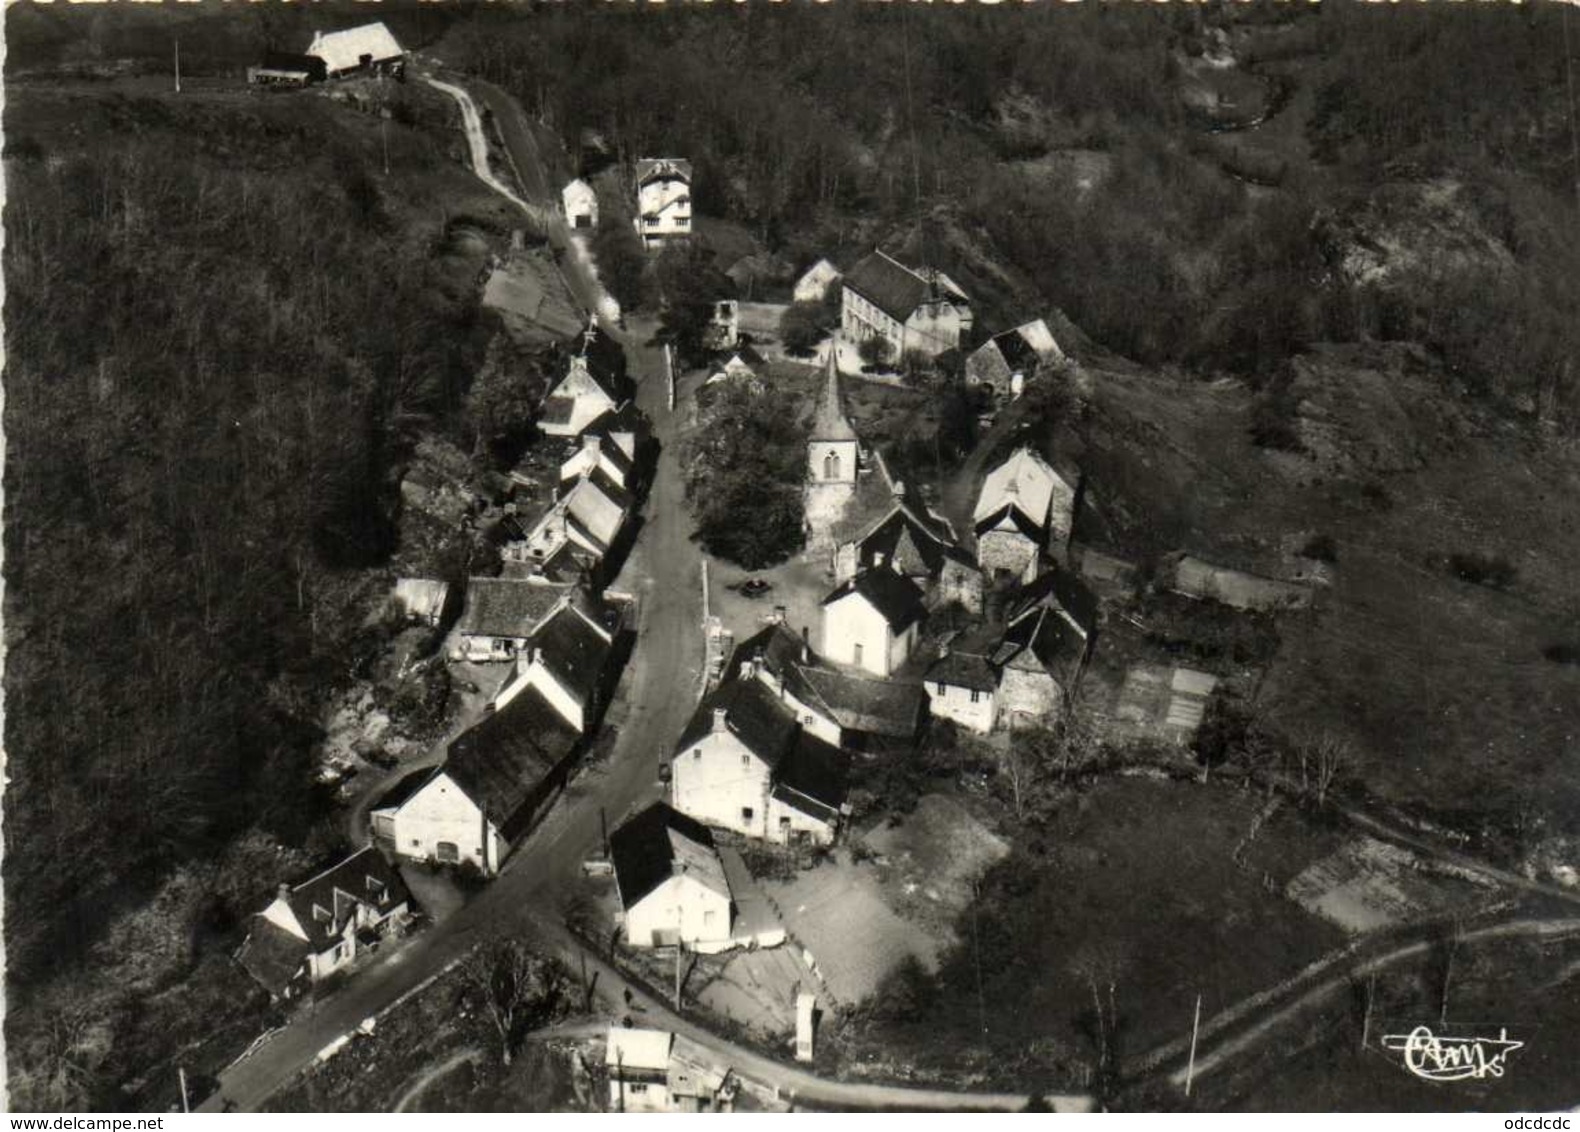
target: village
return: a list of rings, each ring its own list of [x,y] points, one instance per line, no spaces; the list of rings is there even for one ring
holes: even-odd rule
[[[1369,802],[1346,734],[1282,724],[1265,693],[1287,640],[1317,631],[1343,567],[1332,535],[1296,515],[1257,538],[1177,525],[1151,530],[1136,487],[1085,426],[1152,379],[1095,344],[1060,309],[980,301],[924,239],[848,243],[774,263],[693,203],[708,192],[691,157],[580,150],[544,159],[543,137],[506,96],[403,47],[384,22],[315,34],[300,54],[264,51],[243,84],[260,101],[326,97],[388,125],[395,83],[416,89],[459,121],[467,165],[506,221],[493,230],[465,216],[445,233],[480,265],[474,288],[493,321],[484,370],[491,394],[527,423],[511,441],[425,438],[399,479],[400,537],[349,681],[326,711],[314,773],[346,835],[336,860],[263,877],[234,960],[279,1020],[181,1101],[211,1111],[342,1103],[458,1107],[485,1062],[523,1057],[555,1084],[554,1107],[611,1112],[735,1112],[832,1108],[1079,1111],[1188,1103],[1198,1070],[1235,1081],[1228,1052],[1254,1043],[1263,1002],[1337,1017],[1330,978],[1430,946],[1508,932],[1524,898],[1550,900],[1562,874],[1525,881],[1442,844],[1441,828]],[[598,258],[615,217],[651,275],[688,253],[710,264],[702,292],[626,310]],[[757,445],[795,469],[783,484],[718,456]],[[1226,956],[1201,927],[1222,923],[1244,953]]]

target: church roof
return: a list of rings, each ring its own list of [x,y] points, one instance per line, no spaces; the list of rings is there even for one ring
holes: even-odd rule
[[[858,436],[843,411],[840,393],[839,378],[835,353],[831,347],[827,365],[825,386],[816,410],[809,439],[813,441],[858,441]]]

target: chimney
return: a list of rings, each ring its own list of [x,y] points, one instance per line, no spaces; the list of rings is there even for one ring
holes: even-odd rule
[[[727,731],[727,709],[716,707],[713,710],[713,731],[716,733]]]
[[[281,882],[277,888],[277,898],[284,900],[288,900],[292,890],[291,885],[285,882]]]
[[[877,550],[873,555],[873,567],[880,567],[884,566],[886,559],[885,553]]]
[[[599,436],[595,434],[584,435],[582,442],[583,450],[589,452],[594,455],[598,455],[601,449],[601,442]]]
[[[891,491],[892,498],[899,499],[903,499],[905,492],[905,485],[903,480],[896,480],[892,482]]]
[[[801,629],[802,645],[802,663],[810,663],[809,626],[803,625]]]
[[[769,619],[771,624],[782,625],[786,624],[787,614],[787,610],[785,605],[775,605]]]

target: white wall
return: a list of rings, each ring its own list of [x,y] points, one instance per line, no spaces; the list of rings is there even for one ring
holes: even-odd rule
[[[823,640],[822,655],[838,663],[859,666],[879,676],[888,676],[891,670],[892,652],[888,625],[880,614],[858,594],[852,593],[839,600],[823,607]],[[857,659],[857,646],[860,646],[860,660]]]
[[[765,831],[769,774],[767,765],[748,750],[738,737],[728,732],[711,732],[677,755],[672,764],[672,803],[676,809],[707,825],[730,829],[749,836],[762,837]],[[752,812],[749,818],[742,813],[745,808]]]
[[[477,805],[445,774],[440,774],[404,803],[396,812],[394,823],[394,848],[400,856],[425,860],[438,858],[439,842],[449,842],[457,847],[460,861],[471,860],[486,874],[497,872],[503,847],[496,831]]]
[[[858,446],[855,441],[819,441],[808,444],[808,483],[854,483],[857,478]],[[825,475],[825,458],[831,454],[836,457],[839,465],[836,476],[828,479]]]
[[[638,1084],[624,1084],[611,1072],[609,1080],[609,1112],[672,1112],[671,1100],[666,1082],[645,1082]]]
[[[522,682],[522,690],[528,686],[537,688],[567,723],[582,734],[586,733],[586,717],[583,705],[557,680],[540,659],[536,659],[527,669]]]
[[[929,680],[924,686],[929,698],[929,711],[935,717],[949,719],[977,733],[988,734],[993,729],[997,708],[997,698],[992,691],[975,691],[958,686],[942,685]]]
[[[634,947],[652,947],[654,931],[675,932],[686,943],[727,942],[731,937],[730,903],[728,897],[702,884],[694,877],[681,875],[672,877],[625,912],[625,929],[628,942]]]
[[[786,844],[795,839],[794,834],[805,834],[813,843],[826,845],[833,842],[836,832],[835,826],[770,797],[766,833],[766,840],[776,844]]]
[[[1001,674],[998,700],[1001,718],[1007,724],[1011,715],[1019,716],[1019,724],[1031,722],[1049,726],[1061,717],[1063,706],[1063,692],[1056,680],[1039,665],[1024,668],[1011,664]]]

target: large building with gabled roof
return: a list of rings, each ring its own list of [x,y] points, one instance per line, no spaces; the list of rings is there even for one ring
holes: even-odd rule
[[[887,343],[894,361],[913,351],[931,359],[948,350],[959,348],[969,335],[974,319],[970,303],[963,290],[941,271],[931,267],[912,268],[877,249],[846,272],[842,279],[842,333],[853,342],[877,338]]]

